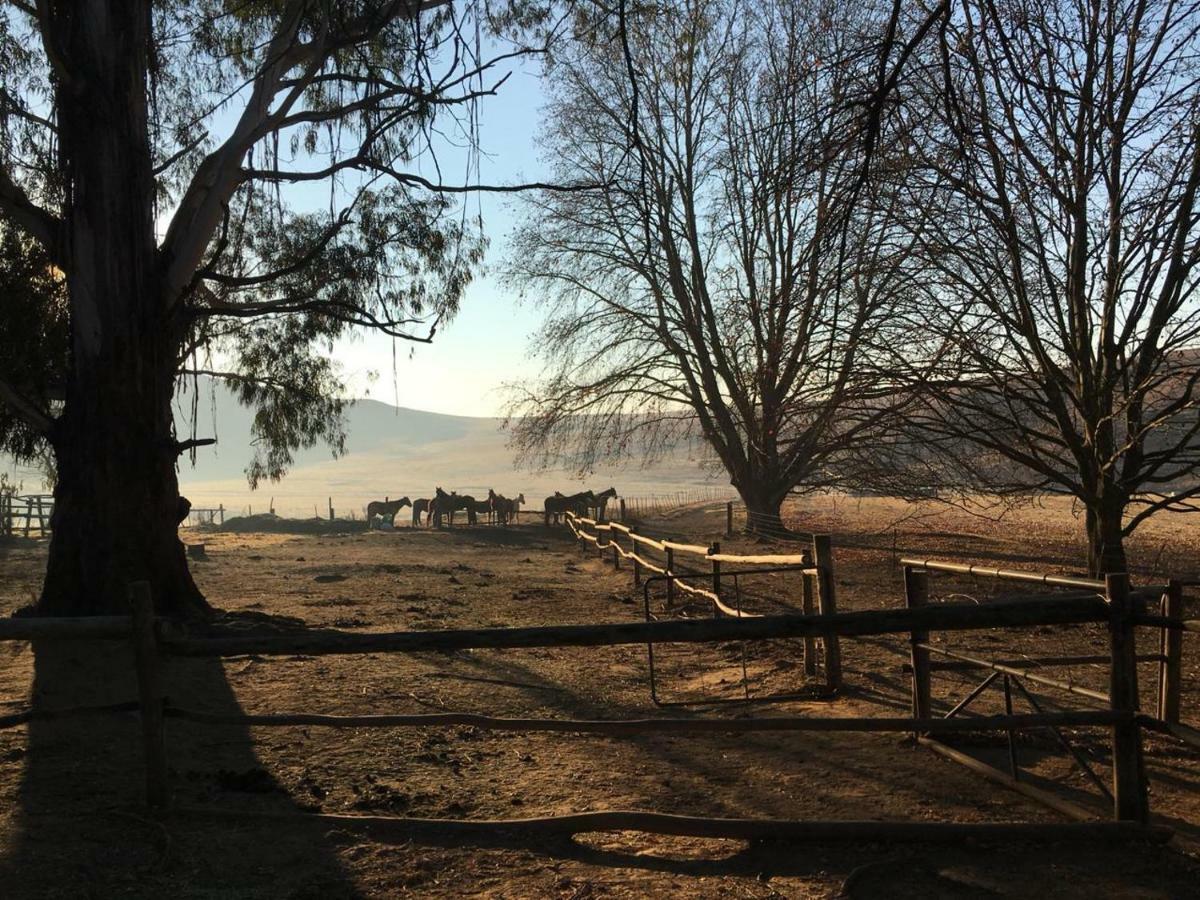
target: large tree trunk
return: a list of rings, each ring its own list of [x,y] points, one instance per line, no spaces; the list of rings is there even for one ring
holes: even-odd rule
[[[177,528],[183,509],[178,491],[171,405],[182,327],[163,305],[154,224],[155,199],[146,110],[150,17],[147,0],[52,5],[51,29],[62,57],[62,73],[57,80],[60,162],[66,184],[74,186],[64,202],[64,260],[71,307],[72,340],[64,410],[51,436],[58,466],[53,533],[40,610],[52,614],[81,614],[127,610],[127,583],[139,579],[149,580],[160,612],[191,614],[208,610],[189,573]]]
[[[747,511],[747,524],[746,529],[748,533],[765,537],[781,537],[790,533],[782,521],[781,512],[782,504],[788,493],[788,489],[771,486],[764,486],[752,481],[749,487],[737,487]]]
[[[1089,573],[1094,577],[1101,577],[1107,574],[1127,571],[1127,561],[1124,546],[1123,523],[1124,503],[1114,498],[1102,498],[1086,506],[1086,526],[1088,542],[1088,559]]]

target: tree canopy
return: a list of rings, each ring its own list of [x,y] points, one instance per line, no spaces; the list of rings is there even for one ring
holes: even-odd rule
[[[731,1],[630,8],[624,22],[584,23],[574,41],[558,51],[548,74],[550,98],[543,145],[554,180],[592,183],[595,189],[568,196],[545,193],[526,199],[527,215],[511,254],[508,277],[545,304],[547,323],[535,340],[547,368],[544,379],[519,388],[512,418],[517,448],[534,461],[570,456],[585,469],[602,457],[654,452],[686,434],[703,437],[759,521],[777,528],[779,505],[789,491],[840,484],[847,448],[868,440],[903,397],[894,390],[896,363],[914,294],[909,257],[912,238],[897,226],[899,195],[887,172],[895,152],[887,136],[868,153],[861,104],[877,86],[878,53],[889,16],[869,5]]]

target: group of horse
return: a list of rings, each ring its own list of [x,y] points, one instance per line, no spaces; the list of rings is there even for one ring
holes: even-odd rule
[[[598,522],[604,520],[608,502],[618,494],[614,486],[598,493],[589,490],[569,495],[557,492],[546,498],[544,503],[545,523],[548,527],[552,522],[557,523],[561,515],[569,511],[578,516],[595,518]]]
[[[373,527],[377,518],[394,522],[396,516],[403,507],[412,506],[412,526],[441,527],[444,519],[452,526],[457,512],[466,512],[468,525],[475,525],[482,516],[489,523],[507,525],[516,521],[520,508],[526,501],[523,492],[514,498],[506,497],[489,488],[487,500],[477,500],[471,495],[445,492],[439,485],[432,498],[420,498],[414,501],[406,496],[396,500],[372,501],[367,506],[368,527]],[[557,523],[565,512],[604,521],[608,502],[618,494],[614,486],[597,493],[591,490],[567,495],[557,492],[544,500],[545,524]]]
[[[516,521],[521,504],[526,502],[523,492],[513,498],[508,498],[489,488],[487,500],[476,500],[473,496],[454,492],[447,493],[439,485],[432,498],[419,498],[413,502],[407,495],[396,500],[373,501],[368,504],[366,512],[369,529],[374,526],[375,519],[379,518],[394,522],[396,516],[404,506],[412,506],[412,527],[428,526],[441,527],[444,518],[452,527],[456,511],[466,511],[469,525],[475,525],[482,515],[488,523],[507,525]]]

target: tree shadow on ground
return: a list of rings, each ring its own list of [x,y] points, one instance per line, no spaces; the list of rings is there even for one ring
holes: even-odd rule
[[[0,861],[0,878],[6,897],[85,897],[92,896],[169,897],[359,897],[333,843],[308,833],[255,825],[220,826],[178,817],[160,819],[145,808],[145,774],[138,713],[30,722],[22,755],[24,768],[5,830],[9,837]],[[206,804],[232,808],[301,809],[260,764],[248,729],[225,727],[207,736],[193,730],[185,742],[167,722],[167,750],[172,804]],[[124,641],[35,643],[31,706],[38,711],[124,702],[138,696],[131,649]],[[170,701],[230,713],[241,712],[220,659],[167,660],[164,685]]]

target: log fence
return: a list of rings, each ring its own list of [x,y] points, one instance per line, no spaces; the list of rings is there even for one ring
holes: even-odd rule
[[[53,494],[20,495],[13,491],[1,491],[0,496],[0,536],[15,536],[19,534],[28,539],[34,532],[40,537],[47,537],[50,533],[54,502]]]
[[[808,598],[804,612],[836,613],[836,601],[832,543],[827,535],[814,536],[811,554],[738,554],[722,552],[719,542],[706,545],[658,539],[637,532],[636,527],[616,522],[600,522],[567,511],[563,520],[574,538],[586,547],[594,545],[601,560],[608,554],[615,569],[620,569],[622,559],[632,562],[634,587],[645,587],[643,599],[647,621],[652,619],[649,597],[649,585],[665,585],[667,610],[674,610],[677,591],[710,604],[714,615],[738,618],[759,618],[762,614],[744,608],[742,585],[747,576],[787,573],[798,574],[803,582],[803,595]],[[822,635],[821,642],[825,664],[826,690],[831,694],[841,687],[841,659],[839,638],[835,635]],[[803,647],[805,675],[817,674],[817,635],[804,637]],[[651,697],[657,705],[674,705],[659,698],[653,647],[648,645]],[[676,560],[681,557],[706,564],[709,570],[706,576],[677,567]],[[759,702],[796,698],[795,692],[757,698]],[[743,647],[743,692],[746,700],[750,699]],[[766,566],[770,568],[722,570],[722,565]],[[705,588],[686,579],[704,577],[709,583]],[[663,553],[661,561],[649,558],[649,552]],[[814,608],[813,596],[820,597]],[[644,572],[653,573],[647,580]]]
[[[912,733],[939,754],[1081,821],[1069,823],[829,822],[765,819],[720,819],[623,810],[517,820],[473,821],[267,813],[273,821],[328,821],[408,831],[431,829],[469,835],[504,829],[561,834],[614,830],[638,830],[668,834],[837,840],[955,840],[991,836],[1008,839],[1170,838],[1170,829],[1150,825],[1142,751],[1143,716],[1137,714],[1137,660],[1133,639],[1145,590],[1132,591],[1125,575],[1108,576],[1101,592],[1000,600],[982,605],[921,603],[921,574],[937,570],[933,562],[908,563],[906,585],[912,592],[904,608],[841,612],[824,608],[814,613],[615,623],[362,634],[328,630],[291,634],[191,635],[171,621],[154,618],[148,584],[138,583],[130,588],[132,614],[62,620],[27,618],[0,621],[0,640],[48,640],[102,639],[131,641],[138,683],[138,700],[104,707],[18,711],[0,719],[0,727],[14,727],[43,718],[140,713],[147,803],[161,811],[171,807],[166,722],[239,727],[423,728],[462,725],[513,733],[545,732],[613,735],[787,732]],[[766,717],[669,717],[601,720],[493,717],[463,712],[412,715],[220,714],[177,707],[165,700],[163,662],[173,656],[309,655],[539,647],[594,647],[636,644],[770,640],[783,637],[846,638],[866,635],[906,635],[914,652],[912,715],[899,717],[774,716]],[[1011,701],[1002,715],[965,715],[970,700],[1000,678],[1027,678],[1026,670],[989,670],[986,683],[942,717],[924,699],[933,667],[921,661],[932,633],[1074,624],[1105,625],[1109,635],[1109,691],[1101,709],[1013,712]],[[1006,774],[936,740],[938,736],[971,732],[1015,733],[1048,728],[1060,734],[1064,728],[1099,728],[1108,731],[1112,749],[1112,821],[1095,821],[1095,814],[1022,782],[1018,772]],[[189,810],[234,819],[256,815],[229,810]]]

